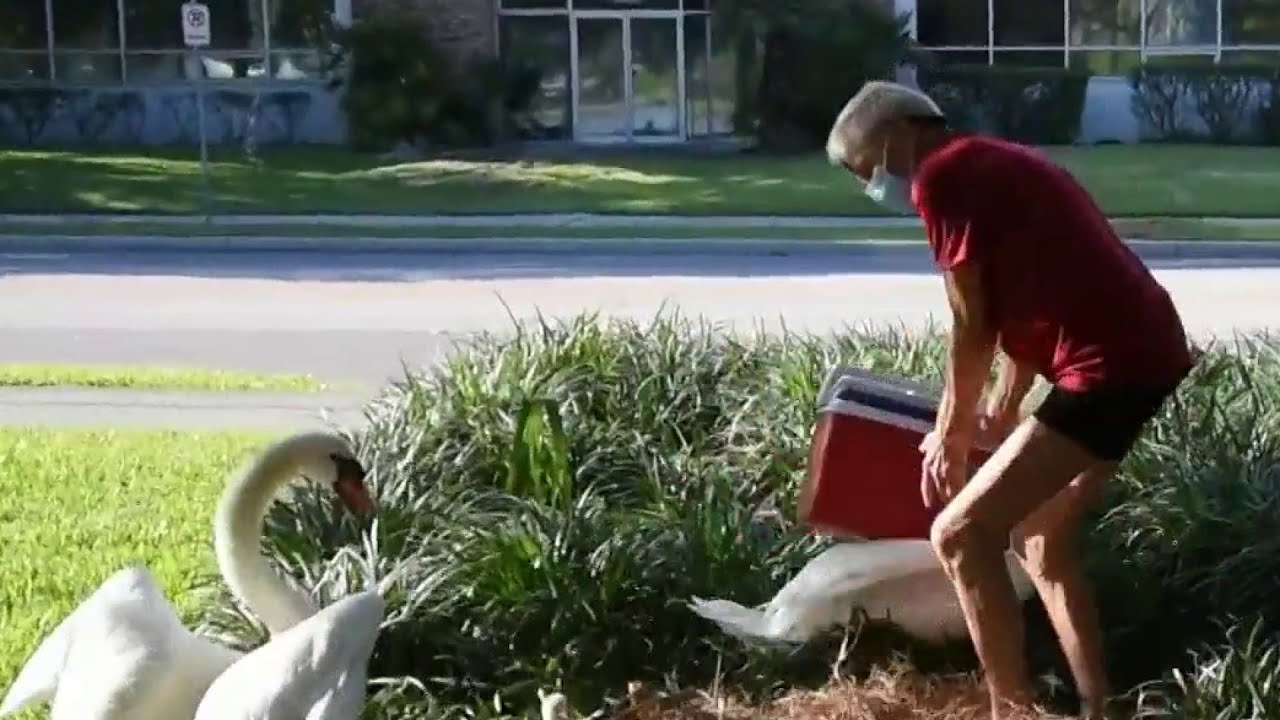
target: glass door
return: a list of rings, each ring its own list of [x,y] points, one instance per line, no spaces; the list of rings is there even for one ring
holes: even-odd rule
[[[630,135],[631,122],[628,99],[627,48],[625,41],[625,15],[595,16],[576,17],[576,80],[575,85],[576,109],[575,134],[582,140],[622,140]]]
[[[631,80],[630,97],[632,135],[635,140],[677,140],[681,134],[680,77],[678,24],[676,18],[633,16],[628,18]]]
[[[682,44],[676,15],[671,13],[621,12],[589,12],[575,13],[574,21],[575,99],[575,138],[590,142],[629,141],[668,142],[683,138],[682,117],[683,79]]]

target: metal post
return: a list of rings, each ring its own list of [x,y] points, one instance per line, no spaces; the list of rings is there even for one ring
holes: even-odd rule
[[[196,98],[201,170],[204,190],[202,200],[206,224],[211,223],[212,205],[212,198],[210,173],[208,159],[208,149],[205,110],[205,68],[203,52],[195,49],[194,53],[199,71],[196,78]]]

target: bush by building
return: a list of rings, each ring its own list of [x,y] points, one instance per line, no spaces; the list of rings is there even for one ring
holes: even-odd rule
[[[1132,109],[1147,136],[1156,141],[1268,144],[1280,143],[1280,64],[1208,64],[1167,59],[1142,65],[1131,74]]]
[[[942,67],[926,66],[918,70],[918,84],[939,104],[955,126],[963,130],[991,132],[1021,142],[1039,144],[1068,144],[1073,142],[1080,127],[1090,74],[1086,71],[1059,67],[1018,67],[975,65],[953,65]]]

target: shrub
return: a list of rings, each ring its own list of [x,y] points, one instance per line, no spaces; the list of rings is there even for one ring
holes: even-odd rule
[[[1068,144],[1073,142],[1080,126],[1090,73],[1077,69],[972,65],[954,65],[934,68],[922,67],[917,75],[920,87],[935,100],[956,126],[962,129],[989,131],[1020,142],[1039,144]]]
[[[715,4],[717,32],[734,38],[741,69],[750,69],[753,79],[739,78],[736,83],[742,97],[734,122],[741,130],[753,129],[764,147],[779,149],[822,146],[838,111],[867,80],[889,78],[896,64],[907,56],[906,17],[890,14],[881,5],[855,0],[728,0]]]
[[[430,27],[419,14],[389,8],[361,18],[350,27],[333,31],[338,51],[330,61],[333,67],[348,63],[344,102],[352,144],[363,149],[384,149],[402,141],[433,144],[448,147],[489,144],[504,137],[521,121],[539,89],[540,71],[525,62],[503,62],[487,56],[460,62],[433,42]]]
[[[1271,98],[1280,79],[1280,66],[1257,64],[1211,64],[1165,59],[1140,66],[1132,73],[1130,82],[1133,92],[1131,107],[1144,133],[1158,140],[1183,142],[1206,141],[1219,144],[1265,140],[1276,133],[1274,120],[1270,120]]]
[[[1234,625],[1227,630],[1223,642],[1195,653],[1193,666],[1187,673],[1176,669],[1168,679],[1144,689],[1144,717],[1184,720],[1229,720],[1280,717],[1280,645],[1277,638],[1266,633],[1260,621],[1247,625]]]
[[[388,590],[389,615],[370,667],[376,690],[368,717],[487,717],[536,707],[535,687],[561,686],[578,707],[592,707],[633,679],[697,686],[717,678],[762,692],[787,679],[811,680],[820,663],[752,650],[725,638],[685,607],[690,595],[729,597],[748,605],[765,601],[827,542],[799,532],[792,519],[819,385],[831,365],[852,364],[938,383],[944,346],[933,334],[847,332],[831,337],[784,336],[730,337],[708,326],[668,317],[644,324],[583,318],[524,329],[507,339],[480,336],[440,367],[411,374],[368,407],[369,427],[357,440],[381,507],[374,527],[331,512],[328,498],[306,490],[268,516],[269,556],[326,602],[379,577]],[[1091,537],[1091,559],[1101,580],[1114,656],[1130,662],[1158,653],[1136,679],[1150,680],[1179,662],[1200,642],[1214,640],[1210,621],[1232,613],[1268,611],[1279,587],[1280,373],[1276,345],[1260,340],[1212,349],[1127,462]],[[261,632],[223,600],[208,620],[243,646],[261,640]]]

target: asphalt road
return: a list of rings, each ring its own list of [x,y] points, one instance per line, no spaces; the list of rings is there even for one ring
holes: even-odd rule
[[[0,361],[187,365],[272,372],[309,372],[326,379],[360,382],[371,389],[403,374],[403,367],[433,363],[449,351],[453,339],[478,331],[509,332],[514,318],[567,317],[586,311],[645,320],[665,309],[715,320],[741,330],[790,328],[818,333],[864,323],[921,326],[947,318],[943,291],[924,254],[866,249],[859,251],[677,255],[577,253],[352,253],[276,251],[57,253],[0,255]],[[1175,299],[1191,332],[1200,337],[1280,325],[1280,254],[1270,258],[1164,258],[1148,262]],[[22,401],[0,398],[0,421],[22,419]]]

